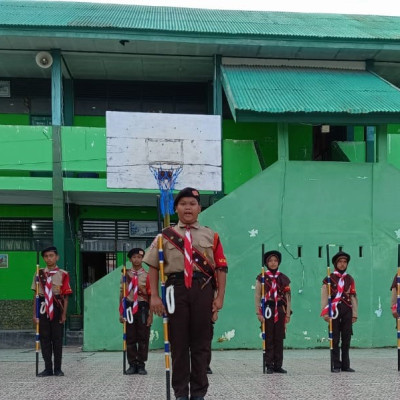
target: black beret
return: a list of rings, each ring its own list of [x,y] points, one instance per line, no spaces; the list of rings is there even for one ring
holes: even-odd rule
[[[143,249],[139,248],[132,248],[127,254],[127,258],[130,259],[133,255],[138,254],[142,256],[146,255],[145,254],[145,251]]]
[[[200,196],[199,192],[195,189],[190,187],[185,187],[187,188],[182,189],[177,195],[174,201],[174,207],[175,209],[180,199],[184,197],[192,197],[196,199],[199,204],[200,204]]]
[[[272,250],[267,252],[264,254],[264,263],[266,266],[269,257],[273,256],[277,257],[278,261],[278,264],[282,263],[281,262],[282,256],[280,252],[276,250]]]
[[[344,252],[340,251],[332,257],[332,261],[333,265],[336,265],[337,261],[341,258],[346,258],[348,264],[351,258],[349,254],[348,254]]]
[[[45,253],[49,252],[53,252],[57,254],[58,254],[57,248],[55,246],[51,246],[46,248],[41,251],[41,256],[43,257]]]

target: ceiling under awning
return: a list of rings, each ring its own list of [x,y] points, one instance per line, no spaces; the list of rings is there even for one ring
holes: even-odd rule
[[[262,65],[241,65],[238,60],[232,65],[221,65],[221,72],[222,83],[233,117],[238,122],[274,122],[332,124],[379,124],[400,122],[400,89],[375,74],[364,69],[354,69],[302,66]]]

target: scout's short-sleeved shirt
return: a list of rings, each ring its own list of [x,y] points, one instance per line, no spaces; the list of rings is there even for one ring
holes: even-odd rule
[[[141,268],[137,271],[138,277],[138,283],[139,287],[138,294],[138,301],[144,301],[149,302],[149,297],[151,293],[148,272]],[[130,269],[126,271],[127,274],[126,291],[128,291],[129,283],[132,279],[134,275],[134,269]],[[133,289],[128,293],[126,293],[126,297],[129,301],[133,302]],[[121,276],[120,287],[121,293],[123,293],[123,276]]]
[[[210,265],[215,269],[227,269],[227,264],[222,245],[217,234],[209,228],[202,226],[197,222],[191,225],[192,245],[195,248],[205,257]],[[184,271],[184,258],[183,253],[167,240],[163,237],[164,267],[164,271],[166,275]],[[158,246],[156,237],[144,257],[143,262],[154,268],[159,268]],[[184,238],[186,226],[179,221],[177,225],[173,229],[182,237]],[[193,266],[194,271],[198,270],[195,264]]]
[[[57,267],[51,271],[57,271],[53,274],[51,274],[52,285],[52,289],[53,295],[68,295],[72,293],[72,290],[70,286],[70,281],[68,272]],[[39,277],[39,295],[44,297],[44,291],[42,283]],[[32,282],[31,289],[36,291],[36,274],[35,274]],[[46,268],[38,270],[43,272],[45,277],[47,278],[50,269]]]

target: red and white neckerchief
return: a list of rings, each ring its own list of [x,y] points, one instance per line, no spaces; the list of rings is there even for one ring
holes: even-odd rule
[[[273,299],[275,303],[274,320],[275,324],[278,320],[278,302],[277,283],[277,279],[281,272],[277,271],[274,275],[270,270],[266,270],[266,275],[270,278],[271,282],[271,286],[270,290],[266,293],[265,300],[267,301],[271,299]]]
[[[336,270],[332,273],[340,278],[339,279],[337,286],[337,292],[335,298],[332,300],[331,305],[332,314],[333,316],[336,312],[337,306],[342,297],[342,296],[344,289],[345,282],[345,278],[347,275],[346,271],[342,274],[338,271]],[[322,316],[323,316],[329,313],[329,303],[328,301],[328,305],[322,310],[321,315]]]
[[[190,226],[186,226],[184,240],[184,280],[186,288],[191,288],[192,283],[193,269],[193,263],[192,252],[193,254],[192,245],[192,238],[190,228]]]
[[[128,296],[131,291],[133,291],[133,298],[132,311],[132,315],[134,315],[138,310],[138,275],[142,269],[141,267],[138,271],[133,271],[133,276],[129,283],[128,288]]]
[[[52,275],[53,275],[58,272],[58,268],[52,270],[47,272],[47,276],[44,293],[45,299],[45,308],[47,316],[52,322],[54,315],[54,313],[53,294],[52,289]]]

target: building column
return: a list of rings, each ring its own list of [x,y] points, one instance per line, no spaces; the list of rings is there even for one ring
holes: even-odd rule
[[[222,119],[222,94],[221,71],[221,63],[222,59],[221,55],[214,55],[214,66],[213,89],[213,115],[221,115]]]
[[[65,262],[65,205],[63,187],[62,158],[62,152],[61,129],[63,119],[62,100],[63,95],[62,82],[61,53],[59,49],[54,49],[52,52],[53,62],[52,66],[51,83],[52,120],[52,154],[53,158],[52,162],[53,166],[52,191],[53,201],[53,243],[57,247],[60,258],[59,264],[63,267]]]
[[[289,147],[289,143],[288,124],[286,123],[278,123],[277,127],[278,133],[277,137],[278,141],[278,161],[288,161]]]

